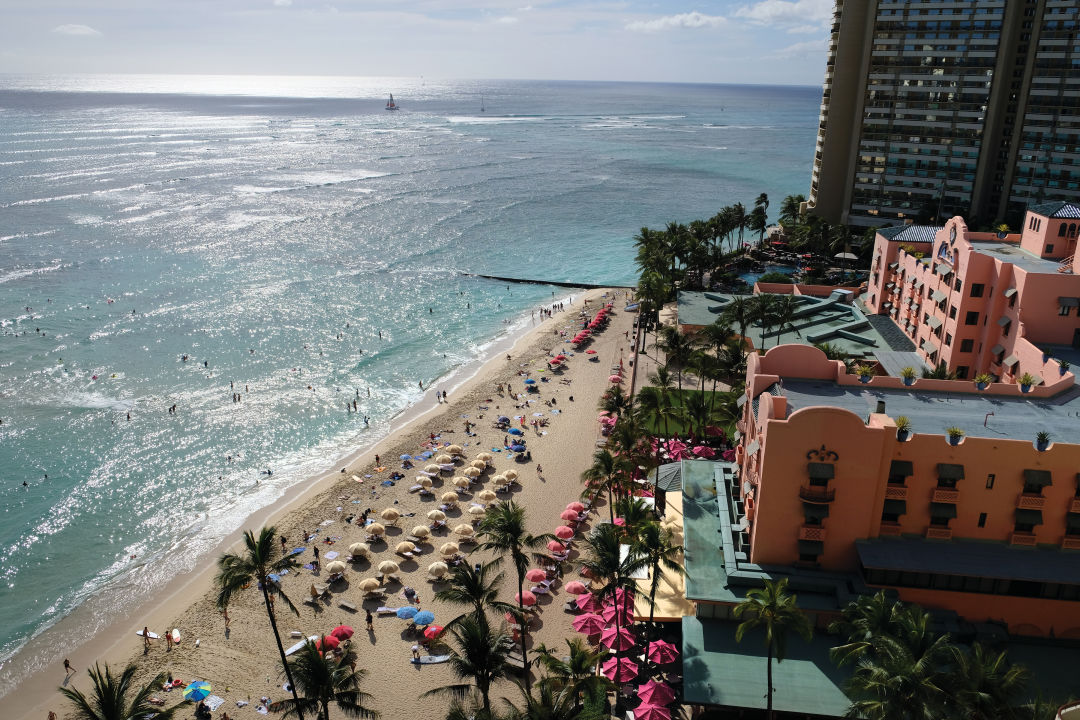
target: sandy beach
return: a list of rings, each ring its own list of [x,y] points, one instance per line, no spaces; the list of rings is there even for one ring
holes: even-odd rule
[[[291,548],[305,546],[300,561],[310,563],[318,546],[323,568],[335,552],[345,559],[350,544],[366,540],[358,516],[369,507],[373,519],[389,507],[403,515],[395,527],[388,527],[387,542],[373,545],[371,563],[349,564],[344,583],[334,584],[331,599],[316,606],[306,603],[312,583],[325,583],[326,570],[298,569],[282,578],[282,588],[301,612],[296,617],[278,602],[278,622],[286,647],[296,642],[289,633],[324,634],[341,623],[353,626],[360,667],[368,671],[362,689],[374,695],[373,707],[387,717],[438,717],[445,707],[445,699],[419,699],[422,692],[454,681],[446,665],[411,665],[412,639],[404,637],[405,622],[391,615],[376,618],[374,634],[364,630],[364,608],[408,605],[400,590],[407,585],[417,590],[422,608],[432,611],[440,625],[461,611],[433,601],[433,585],[426,580],[428,566],[439,559],[438,546],[457,539],[445,530],[435,532],[415,559],[402,558],[393,551],[415,525],[428,525],[427,512],[439,506],[439,496],[453,488],[449,472],[434,479],[434,497],[411,492],[419,468],[403,469],[399,455],[421,453],[433,434],[439,444],[462,444],[466,459],[503,447],[505,432],[491,427],[497,415],[525,415],[524,435],[533,459],[528,463],[513,462],[502,452],[494,452],[493,468],[471,489],[472,496],[491,485],[490,477],[513,467],[520,475],[512,493],[499,493],[525,506],[531,532],[553,532],[564,506],[581,494],[580,474],[590,463],[598,433],[596,405],[613,367],[621,363],[630,371],[633,314],[620,312],[625,302],[621,291],[606,293],[616,311],[608,328],[592,341],[597,363],[581,352],[571,357],[562,373],[541,372],[550,356],[571,349],[565,341],[581,326],[582,299],[588,298],[590,316],[598,309],[605,291],[589,291],[550,319],[537,319],[509,351],[501,350],[471,378],[449,392],[448,402],[436,404],[433,396],[398,419],[401,425],[377,445],[322,478],[313,478],[274,506],[254,516],[201,563],[201,570],[175,579],[161,594],[67,655],[76,671],[69,683],[84,689],[89,685],[85,670],[96,661],[120,665],[132,660],[140,667],[140,680],[164,671],[183,681],[208,680],[224,703],[214,717],[226,710],[231,718],[258,718],[255,708],[261,696],[280,701],[286,695],[276,648],[259,592],[254,588],[232,601],[229,631],[216,605],[212,586],[216,558],[223,550],[238,549],[240,532],[273,523]],[[49,672],[38,672],[4,699],[11,718],[44,718],[50,710],[65,718],[66,704],[56,689],[65,678],[61,657]],[[563,638],[574,637],[570,616],[560,609],[567,596],[558,585],[550,596],[540,598],[541,613],[529,644],[564,647]],[[386,601],[363,603],[358,581],[378,575],[376,567],[387,559],[401,565],[400,583],[388,583]],[[168,652],[162,639],[145,652],[135,633],[145,625],[162,636],[170,628],[180,628],[183,641]],[[460,509],[448,511],[447,529],[468,521],[469,494]],[[502,598],[511,602],[517,587],[509,567]],[[525,372],[538,381],[539,393],[525,393]],[[517,699],[516,689],[507,683],[492,694]],[[182,698],[175,692],[158,694],[171,706]],[[393,486],[383,485],[393,471],[405,473]],[[59,623],[56,633],[76,632],[71,623]],[[475,423],[474,436],[465,435],[464,421]],[[342,599],[357,605],[356,614],[340,606]],[[374,456],[379,454],[384,470],[376,471]],[[527,425],[533,420],[548,422],[544,428]],[[511,393],[497,393],[499,384],[508,385]],[[314,532],[316,537],[304,543],[304,534]],[[532,405],[517,408],[527,398]]]

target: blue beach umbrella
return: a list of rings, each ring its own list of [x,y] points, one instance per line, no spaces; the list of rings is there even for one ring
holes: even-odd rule
[[[523,433],[520,429],[516,428],[510,428],[508,431],[509,434],[518,436],[523,435]]]
[[[524,382],[524,384],[529,385],[536,384],[535,380],[531,378],[527,378]]]
[[[406,606],[397,609],[396,614],[399,619],[412,619],[419,612],[416,607]]]
[[[417,625],[430,625],[434,620],[434,614],[426,609],[415,614],[412,621]]]
[[[518,452],[518,453],[526,451],[526,446],[519,444],[515,444],[509,448],[514,452]]]
[[[497,419],[498,422],[509,422],[510,418],[509,417],[504,415],[500,415]]]
[[[399,456],[399,459],[404,461],[405,460],[411,459],[411,455],[407,454],[403,454]]]
[[[204,681],[195,681],[188,685],[183,691],[183,696],[185,700],[194,701],[201,701],[210,695],[211,691],[211,683]]]

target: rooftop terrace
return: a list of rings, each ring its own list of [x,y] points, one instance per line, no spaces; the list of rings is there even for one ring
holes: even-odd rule
[[[1056,274],[1062,259],[1044,259],[1020,247],[1017,243],[969,238],[974,250],[998,260],[1009,263],[1030,273]]]

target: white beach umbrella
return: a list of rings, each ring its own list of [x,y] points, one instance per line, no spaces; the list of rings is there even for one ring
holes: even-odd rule
[[[326,571],[331,574],[343,573],[346,571],[347,567],[345,563],[341,561],[336,560],[327,564],[325,568]]]
[[[395,553],[399,554],[410,553],[415,552],[416,546],[411,542],[407,541],[403,541],[398,543],[395,549]]]
[[[388,560],[379,563],[378,570],[381,574],[386,575],[394,574],[400,571],[399,565],[395,562]]]
[[[370,593],[377,590],[382,586],[379,580],[375,578],[367,578],[360,581],[357,586],[363,593]]]
[[[448,542],[439,547],[439,551],[440,555],[445,556],[450,556],[455,554],[459,552],[459,544],[452,542]]]
[[[429,565],[428,572],[429,577],[440,578],[446,575],[449,569],[447,564],[443,562],[436,562]]]
[[[470,525],[464,524],[460,524],[453,529],[453,533],[462,537],[463,538],[471,538],[475,533],[475,529]]]
[[[484,507],[479,505],[474,505],[469,508],[468,513],[471,515],[478,517],[485,515],[486,511]]]
[[[436,522],[443,521],[447,518],[443,511],[435,509],[428,512],[426,516],[429,519]]]
[[[349,546],[349,554],[355,557],[365,557],[370,554],[371,551],[370,547],[367,543],[357,542]]]
[[[385,521],[390,522],[394,522],[400,518],[400,512],[393,508],[386,508],[380,513],[380,517]]]
[[[385,534],[385,528],[382,524],[378,523],[371,523],[365,528],[367,532],[371,535],[378,536]]]
[[[419,525],[414,527],[411,531],[411,535],[421,540],[427,538],[430,534],[430,530],[427,526]]]

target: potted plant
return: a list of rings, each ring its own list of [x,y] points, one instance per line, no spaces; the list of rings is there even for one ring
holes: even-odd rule
[[[1042,349],[1042,360],[1044,364],[1049,360],[1051,356],[1049,350],[1047,349]]]
[[[1044,451],[1048,447],[1050,440],[1050,434],[1046,431],[1039,431],[1036,435],[1036,446],[1038,451]]]
[[[966,434],[963,430],[955,426],[947,428],[946,433],[949,439],[949,443],[952,445],[958,445],[961,439]]]
[[[902,368],[900,374],[903,380],[904,385],[909,386],[913,385],[917,376],[916,370],[912,367],[909,366]]]
[[[1021,392],[1025,393],[1030,392],[1031,388],[1036,382],[1036,378],[1029,373],[1025,372],[1017,381],[1020,386]]]
[[[895,421],[897,433],[897,439],[900,441],[904,441],[910,436],[911,420],[906,416],[898,416]]]
[[[981,373],[976,375],[974,380],[978,390],[985,390],[994,380],[993,376],[987,373]]]
[[[869,383],[874,374],[873,370],[869,365],[863,364],[856,365],[855,371],[860,381],[864,383]]]
[[[1059,368],[1059,372],[1062,376],[1067,373],[1070,367],[1070,363],[1066,360],[1062,359],[1058,360]]]

